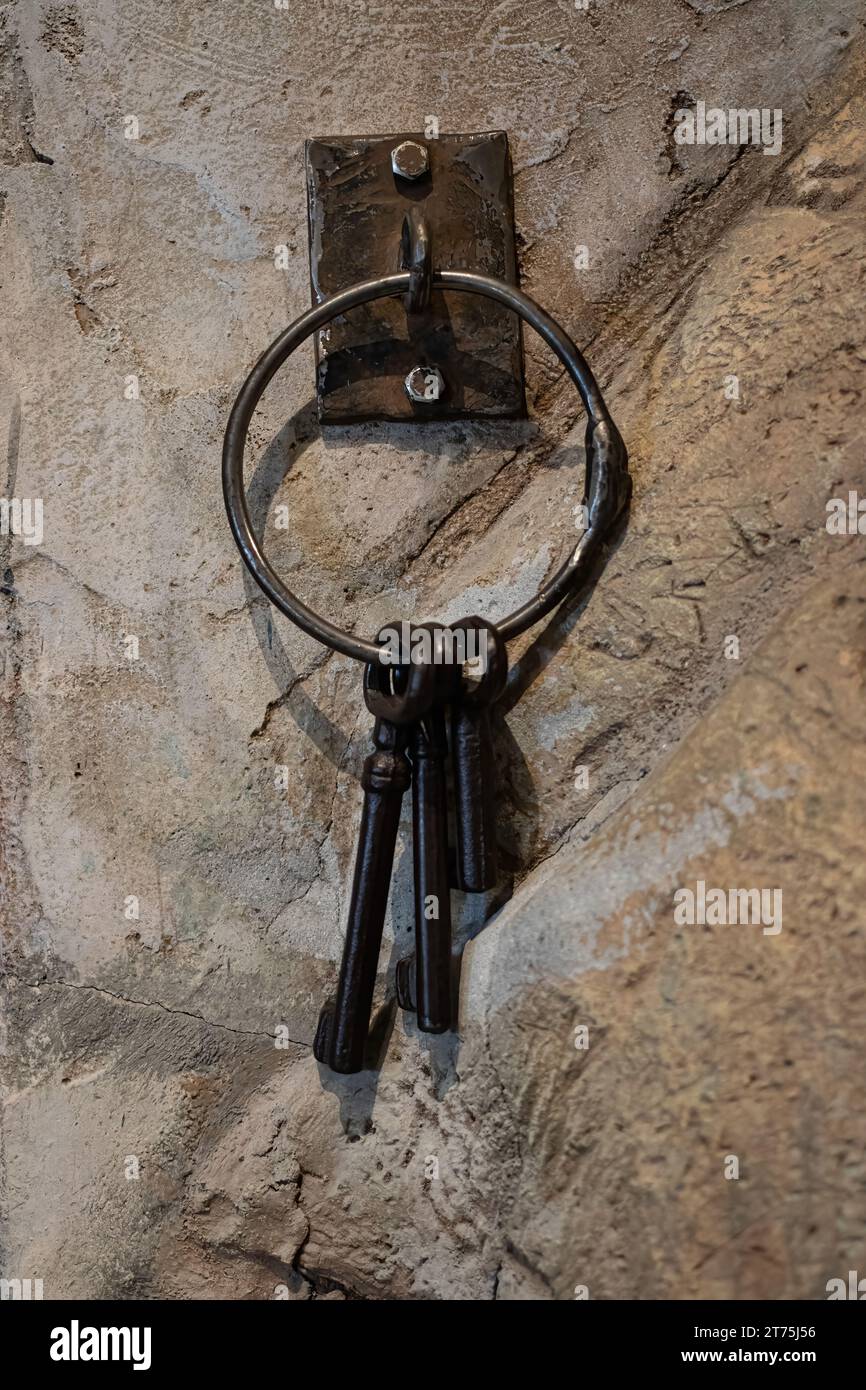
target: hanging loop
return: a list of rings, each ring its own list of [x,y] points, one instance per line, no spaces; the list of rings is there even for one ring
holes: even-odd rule
[[[410,276],[409,289],[404,301],[408,315],[423,313],[429,306],[432,287],[432,235],[419,206],[413,204],[404,216],[402,230],[400,264],[402,270],[408,270]]]

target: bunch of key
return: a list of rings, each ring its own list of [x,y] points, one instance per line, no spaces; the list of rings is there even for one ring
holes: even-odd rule
[[[507,649],[495,626],[474,615],[447,628],[427,623],[429,659],[395,666],[378,663],[365,666],[363,698],[375,721],[372,738],[375,750],[365,760],[362,778],[364,799],[347,926],[336,996],[322,1009],[313,1047],[315,1059],[337,1073],[355,1073],[365,1068],[371,1011],[403,797],[412,788],[415,953],[398,962],[396,982],[399,1007],[416,1014],[419,1030],[437,1035],[452,1025],[450,887],[454,887],[467,892],[488,891],[498,878],[495,818],[494,760],[491,746],[490,707],[503,691],[507,675]],[[472,680],[465,665],[452,659],[460,647],[453,639],[461,631],[482,653]],[[447,759],[451,757],[456,831],[455,856],[449,861]]]

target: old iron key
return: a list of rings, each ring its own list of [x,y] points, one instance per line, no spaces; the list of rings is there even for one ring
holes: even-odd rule
[[[452,942],[448,853],[446,761],[447,746],[444,704],[453,697],[460,668],[453,664],[449,631],[437,625],[425,624],[431,635],[431,659],[434,664],[435,698],[428,712],[413,728],[409,746],[413,770],[413,846],[415,953],[398,963],[396,977],[398,1003],[407,1011],[416,1011],[419,1030],[434,1034],[445,1032],[451,1026],[451,956]]]
[[[472,616],[453,624],[453,630],[476,631],[484,642],[485,667],[481,679],[472,684],[463,679],[451,712],[451,745],[456,811],[457,846],[456,863],[457,886],[463,891],[482,892],[494,887],[498,877],[498,857],[496,841],[496,806],[495,767],[490,726],[490,705],[501,695],[506,683],[508,666],[506,646],[497,629],[483,618]]]
[[[416,664],[404,671],[405,685],[401,691],[384,688],[389,669],[378,664],[365,667],[364,692],[367,707],[376,717],[373,738],[376,750],[365,760],[362,781],[364,800],[347,926],[336,997],[322,1009],[313,1047],[315,1059],[335,1072],[347,1074],[363,1071],[374,988],[403,795],[411,782],[411,768],[405,753],[410,727],[429,710],[434,694],[433,668]]]

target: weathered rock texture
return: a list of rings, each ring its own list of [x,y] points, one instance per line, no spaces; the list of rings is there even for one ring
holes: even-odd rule
[[[788,0],[650,3],[443,5],[436,12],[335,2],[305,7],[18,2],[0,8],[4,58],[0,112],[0,258],[5,308],[0,379],[9,440],[6,497],[45,499],[43,544],[3,536],[6,636],[0,737],[4,935],[4,1274],[44,1278],[46,1296],[510,1299],[592,1297],[813,1297],[864,1258],[863,974],[864,596],[862,538],[827,534],[825,502],[865,488],[863,295],[866,132],[862,4]],[[458,905],[463,953],[459,1037],[425,1040],[393,1010],[393,964],[409,947],[411,857],[403,834],[380,982],[382,1069],[344,1080],[320,1074],[309,1045],[339,957],[368,728],[355,667],[294,631],[246,581],[223,516],[217,462],[228,406],[255,356],[308,301],[302,144],[308,134],[422,128],[429,114],[446,130],[505,128],[511,135],[522,282],[586,347],[630,450],[635,499],[592,592],[517,645],[498,730],[507,879],[498,895]],[[269,390],[251,433],[249,492],[271,556],[314,605],[369,634],[389,616],[502,615],[538,586],[569,541],[584,479],[579,402],[535,341],[527,343],[531,424],[317,430],[310,356],[299,354]],[[784,150],[676,144],[673,113],[696,102],[783,110]],[[783,927],[677,925],[673,893],[696,884],[782,890]],[[289,247],[290,271],[275,269],[274,247]]]

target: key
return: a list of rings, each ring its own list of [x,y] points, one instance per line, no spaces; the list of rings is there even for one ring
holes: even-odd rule
[[[416,1012],[419,1030],[437,1035],[451,1027],[451,926],[448,845],[446,767],[447,750],[445,704],[454,698],[461,670],[452,659],[451,631],[436,624],[421,625],[432,635],[430,656],[434,666],[435,696],[430,710],[412,729],[409,748],[413,771],[413,849],[415,953],[397,963],[396,984],[398,1002],[405,1011]]]
[[[496,839],[495,771],[489,713],[490,706],[501,694],[506,683],[508,667],[506,647],[496,628],[481,617],[473,616],[454,624],[452,629],[477,632],[482,653],[486,642],[484,669],[480,680],[471,684],[464,678],[452,707],[450,728],[457,829],[456,884],[463,891],[482,892],[495,886],[498,876],[498,857]]]
[[[403,690],[386,688],[394,669],[371,665],[365,668],[364,693],[368,709],[377,717],[373,735],[375,750],[365,761],[362,779],[364,800],[346,933],[336,995],[321,1011],[313,1048],[315,1059],[337,1073],[350,1074],[363,1070],[373,996],[403,796],[411,781],[411,767],[405,753],[411,726],[430,708],[435,690],[432,668],[412,665],[404,674]]]
[[[446,727],[443,700],[453,691],[456,670],[453,666],[437,672],[437,697],[428,714],[413,728],[410,743],[413,777],[413,851],[415,930],[414,981],[405,981],[411,966],[404,966],[400,983],[414,1004],[419,1030],[434,1034],[445,1032],[451,1025],[451,956],[452,940],[448,859],[446,762],[447,750]]]
[[[419,1030],[437,1035],[448,1030],[451,1023],[451,924],[447,829],[447,798],[445,768],[447,747],[444,710],[434,707],[426,718],[413,728],[410,746],[413,774],[413,847],[415,951],[397,963],[396,988],[398,1003],[404,1011],[416,1012]]]

